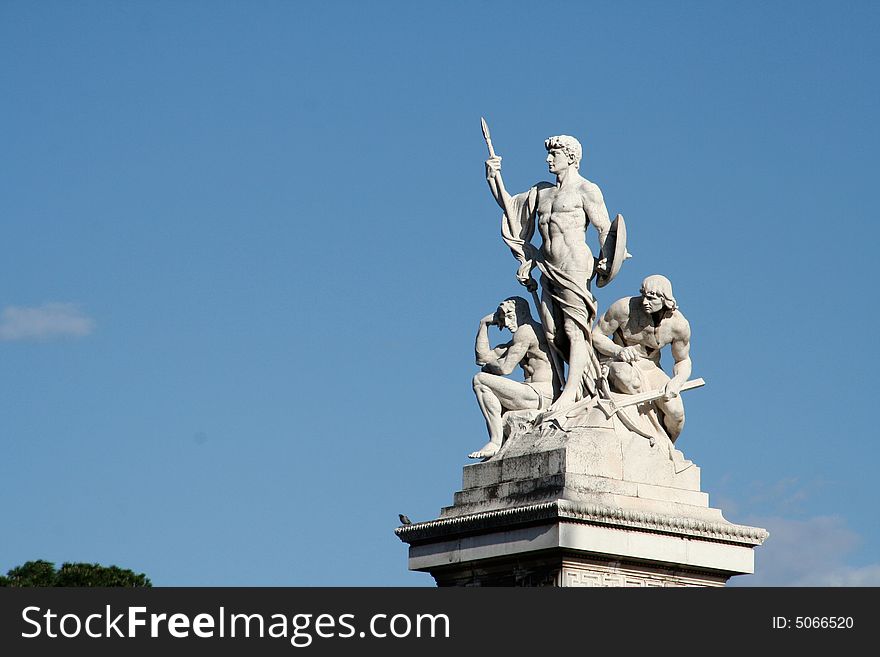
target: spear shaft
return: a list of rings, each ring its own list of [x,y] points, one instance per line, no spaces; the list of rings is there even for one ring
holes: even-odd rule
[[[561,355],[556,344],[546,338],[546,332],[543,325],[543,316],[541,312],[542,307],[536,289],[530,290],[537,313],[542,320],[541,328],[548,346],[551,367],[554,379],[554,389],[557,391],[561,389],[563,380],[563,368]],[[509,204],[508,197],[503,193],[504,187],[499,170],[496,175],[498,190],[503,206],[503,211],[509,221],[513,221],[514,216]],[[488,126],[485,119],[481,117],[482,132],[491,158],[496,157],[492,143]]]

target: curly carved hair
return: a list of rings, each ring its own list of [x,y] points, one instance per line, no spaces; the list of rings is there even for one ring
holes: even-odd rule
[[[557,136],[552,136],[545,140],[545,147],[548,152],[555,150],[561,150],[566,154],[576,167],[578,167],[582,158],[582,147],[580,143],[576,138],[566,135],[559,135]]]

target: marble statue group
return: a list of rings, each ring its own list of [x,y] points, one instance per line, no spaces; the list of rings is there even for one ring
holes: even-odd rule
[[[485,120],[482,129],[491,156],[485,162],[487,184],[502,213],[502,237],[519,263],[516,279],[530,294],[539,317],[533,318],[527,298],[511,295],[480,321],[475,342],[476,363],[481,369],[473,379],[473,388],[489,434],[488,443],[468,456],[484,460],[495,457],[510,436],[523,431],[570,430],[576,427],[601,427],[615,419],[621,429],[647,438],[652,446],[660,439],[673,444],[684,427],[685,415],[680,392],[703,384],[701,378],[691,382],[690,327],[673,294],[672,282],[659,274],[645,276],[638,295],[617,299],[602,312],[592,287],[604,287],[613,280],[630,254],[626,251],[626,224],[620,214],[611,222],[600,187],[581,175],[582,146],[576,138],[565,135],[552,136],[545,141],[547,167],[555,182],[539,182],[520,194],[510,195],[501,176],[501,158],[495,154]],[[510,340],[494,347],[489,345],[489,326],[510,331]],[[668,346],[673,361],[671,378],[660,366],[661,351]],[[595,257],[588,243],[589,226],[593,226],[599,242]],[[523,371],[522,383],[507,377],[518,367]],[[536,228],[540,238],[533,244]]]
[[[628,296],[608,292],[627,261],[627,225],[619,213],[610,218],[600,186],[582,176],[582,144],[568,135],[550,136],[544,143],[550,182],[539,182],[519,194],[509,194],[484,120],[483,133],[489,153],[484,169],[491,196],[501,209],[501,238],[514,258],[517,283],[485,305],[475,336],[473,390],[488,433],[488,441],[468,456],[477,460],[462,467],[462,486],[434,520],[411,523],[404,516],[395,532],[409,547],[409,569],[430,573],[439,586],[663,587],[722,586],[732,576],[754,572],[754,549],[768,537],[767,530],[728,522],[701,488],[701,468],[682,453],[679,438],[685,424],[684,393],[705,384],[701,378],[691,378],[690,328],[668,277],[649,271],[635,272],[639,260],[633,257],[626,266],[635,283]]]

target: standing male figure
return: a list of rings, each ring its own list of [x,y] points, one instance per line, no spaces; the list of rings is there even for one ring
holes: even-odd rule
[[[595,394],[594,380],[599,374],[594,366],[595,359],[590,342],[592,325],[597,313],[595,300],[587,286],[597,266],[604,271],[605,259],[596,262],[586,242],[587,225],[591,224],[597,228],[601,254],[611,225],[600,188],[580,175],[579,168],[582,152],[581,144],[573,137],[562,135],[545,140],[549,171],[556,175],[556,184],[538,183],[526,192],[512,196],[505,189],[500,172],[501,157],[490,157],[486,162],[487,181],[494,198],[505,213],[503,232],[505,240],[523,264],[516,275],[521,283],[533,292],[536,284],[529,274],[536,265],[540,269],[541,297],[540,315],[548,340],[569,364],[561,396],[551,405],[551,410],[564,409],[584,396]],[[536,221],[542,240],[540,251],[530,244]]]
[[[593,344],[598,352],[613,359],[608,364],[608,380],[617,393],[634,394],[664,388],[665,396],[653,402],[662,417],[663,426],[673,443],[684,427],[684,408],[679,392],[691,374],[692,364],[689,356],[690,336],[690,324],[679,310],[672,292],[672,284],[665,276],[653,275],[643,279],[640,297],[627,297],[614,302],[599,321],[593,331]],[[670,344],[674,362],[672,379],[660,367],[661,348]],[[606,337],[613,334],[613,340]]]
[[[527,301],[520,297],[511,297],[501,303],[495,313],[481,318],[475,342],[476,363],[483,368],[473,379],[473,388],[479,405],[485,419],[489,435],[489,442],[480,449],[469,454],[470,458],[488,458],[495,455],[501,447],[503,436],[502,413],[513,410],[544,409],[551,403],[553,392],[552,373],[546,340],[541,326],[532,318]],[[507,328],[512,334],[511,340],[492,349],[488,340],[488,328],[492,324],[502,329]],[[522,383],[506,378],[518,365],[523,369],[524,379]]]

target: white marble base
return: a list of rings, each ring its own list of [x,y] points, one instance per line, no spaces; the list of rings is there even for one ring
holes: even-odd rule
[[[407,526],[398,530],[399,537],[410,544],[409,569],[431,573],[440,585],[674,586],[721,586],[730,576],[754,572],[753,547],[763,539],[762,530],[724,523],[709,523],[681,518],[657,516],[601,507],[587,507],[564,500]]]
[[[576,434],[562,434],[537,442],[533,438],[523,451],[510,446],[504,457],[464,467],[463,489],[454,495],[454,505],[443,508],[437,520],[398,527],[396,534],[409,545],[409,569],[432,573],[439,585],[608,586],[722,586],[730,576],[754,572],[754,548],[768,536],[765,530],[727,522],[720,510],[709,507],[708,495],[700,490],[699,469],[670,445],[650,446],[646,440],[609,431],[586,430]]]

